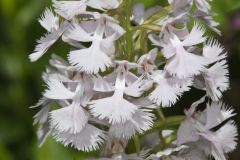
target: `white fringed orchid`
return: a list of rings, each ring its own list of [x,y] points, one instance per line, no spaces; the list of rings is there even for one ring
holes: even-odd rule
[[[92,103],[90,107],[93,115],[101,119],[107,119],[110,123],[114,124],[119,123],[123,123],[131,119],[133,115],[136,111],[137,110],[137,106],[123,98],[124,94],[128,94],[124,91],[127,91],[128,87],[132,87],[130,86],[126,87],[127,80],[126,80],[128,73],[127,73],[132,64],[126,64],[126,62],[120,62],[119,66],[116,71],[117,76],[114,88],[114,92],[112,96],[110,97],[92,101]],[[131,94],[129,95],[132,96],[137,96],[138,94],[138,89],[140,88],[136,88],[137,90]]]
[[[225,60],[226,56],[226,53],[223,54],[224,49],[220,45],[216,40],[210,39],[208,43],[204,45],[203,52],[203,56],[209,59],[211,63],[211,64],[202,71],[202,75],[201,76],[196,78],[195,83],[196,88],[202,89],[206,90],[207,95],[214,101],[218,101],[222,96],[222,92],[226,91],[229,87],[229,81],[228,74],[229,76],[227,61]]]
[[[229,87],[228,71],[228,67],[225,60],[224,60],[214,64],[214,65],[204,71],[203,76],[205,80],[205,82],[207,94],[212,100],[217,101],[222,97],[222,92],[226,91]]]
[[[170,39],[170,44],[163,44],[163,52],[164,56],[168,59],[168,61],[165,67],[166,70],[172,75],[176,76],[180,78],[186,78],[195,75],[199,74],[204,68],[205,65],[209,64],[208,60],[202,56],[192,53],[184,48],[185,47],[190,47],[194,45],[196,45],[205,41],[206,39],[203,35],[205,31],[204,30],[204,29],[197,24],[195,24],[192,30],[189,35],[184,39],[186,40],[180,41],[179,39],[174,33]]]
[[[204,153],[207,155],[212,155],[215,159],[224,160],[226,159],[225,154],[231,152],[236,146],[237,134],[237,130],[236,126],[232,120],[228,121],[225,125],[224,123],[220,128],[213,132],[213,128],[217,127],[230,118],[235,115],[235,114],[231,108],[227,108],[223,103],[213,102],[210,104],[208,104],[206,110],[202,112],[196,112],[196,108],[199,102],[201,103],[203,99],[193,105],[186,113],[188,117],[181,125],[178,132],[178,145],[185,144],[192,142],[196,143],[197,146],[199,141],[205,141],[208,145],[207,152]],[[201,146],[199,150],[204,150],[207,149]]]
[[[208,39],[205,31],[200,22],[219,34],[218,23],[214,21],[209,0],[168,0],[168,6],[154,6],[146,10],[144,4],[136,4],[135,0],[52,0],[54,10],[47,8],[39,20],[40,25],[47,30],[47,34],[39,40],[34,52],[29,57],[31,61],[35,61],[42,57],[57,40],[70,45],[66,60],[54,54],[49,61],[49,65],[41,77],[46,84],[43,96],[33,108],[41,107],[39,112],[34,117],[34,124],[39,123],[39,128],[37,132],[40,147],[51,134],[56,140],[66,146],[70,146],[78,150],[87,152],[101,149],[101,155],[100,159],[105,160],[129,159],[134,160],[154,159],[189,160],[207,160],[209,156],[213,156],[216,160],[226,160],[226,154],[236,149],[237,130],[234,121],[229,119],[235,115],[234,110],[220,101],[222,95],[229,87],[227,56],[219,42],[213,38]],[[166,107],[175,106],[185,92],[190,91],[191,86],[206,92],[206,96],[193,103],[191,107],[185,111],[185,115],[164,114]],[[126,154],[124,150],[134,142],[135,153]],[[200,104],[205,102],[206,98],[209,100],[204,110],[198,110]],[[194,26],[188,25],[193,22],[194,18]]]
[[[75,25],[73,30],[72,30],[68,36],[75,40],[77,40],[83,42],[92,42],[92,44],[89,48],[77,50],[75,51],[71,51],[68,58],[71,64],[75,66],[82,72],[91,73],[97,73],[100,71],[105,72],[106,68],[111,66],[112,64],[111,60],[104,52],[101,48],[108,43],[113,43],[114,39],[113,41],[115,34],[110,37],[104,39],[104,26],[103,24],[99,24],[93,36],[91,36],[87,33],[79,26]]]
[[[151,92],[149,96],[150,100],[151,100],[158,105],[160,105],[164,107],[168,107],[176,103],[176,102],[183,93],[184,92],[189,90],[191,88],[187,87],[191,85],[191,81],[190,79],[182,80],[175,77],[170,76],[166,71],[157,70],[157,71],[152,72],[150,76],[157,85],[155,89]]]

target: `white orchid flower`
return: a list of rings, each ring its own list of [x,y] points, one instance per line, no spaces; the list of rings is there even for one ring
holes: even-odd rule
[[[91,46],[88,48],[72,51],[70,53],[68,58],[71,64],[81,71],[83,71],[89,73],[97,73],[100,71],[104,72],[108,66],[109,68],[112,64],[111,59],[105,54],[105,50],[102,50],[103,47],[106,47],[106,45],[113,44],[115,36],[115,34],[107,38],[104,38],[104,26],[103,24],[99,24],[99,25],[93,36],[92,36],[85,31],[84,31],[82,27],[78,25],[74,25],[74,27],[70,32],[68,36],[72,39],[83,42],[92,42]]]
[[[192,84],[191,79],[187,78],[182,80],[177,78],[177,77],[170,76],[166,71],[158,70],[157,71],[153,71],[150,76],[150,77],[157,85],[155,89],[151,92],[149,96],[150,100],[157,104],[157,105],[165,107],[168,107],[176,103],[179,98],[183,93],[184,92],[190,90],[189,86]]]
[[[125,95],[136,97],[139,97],[148,86],[142,86],[142,84],[141,79],[136,79],[136,77],[129,73],[128,74],[128,69],[135,66],[135,64],[128,63],[125,61],[121,61],[123,62],[118,62],[118,67],[116,70],[116,81],[114,86],[113,95],[110,97],[92,101],[90,107],[93,115],[101,119],[108,119],[110,123],[114,124],[119,123],[123,123],[131,119],[133,115],[136,111],[138,107],[124,98],[124,94]]]
[[[178,76],[180,78],[184,78],[200,74],[200,73],[209,62],[205,57],[192,53],[186,50],[184,47],[189,47],[203,42],[207,39],[203,36],[204,32],[204,29],[197,24],[195,24],[192,29],[192,30],[189,34],[185,39],[186,40],[180,41],[179,39],[176,35],[172,34],[172,38],[170,40],[170,44],[167,44],[163,46],[163,52],[164,56],[168,59],[168,61],[165,67],[165,68],[170,74]]]
[[[189,118],[186,119],[181,125],[178,132],[178,145],[190,143],[191,142],[196,143],[196,145],[202,145],[197,142],[203,140],[210,145],[209,149],[206,153],[205,152],[206,156],[211,155],[216,159],[222,160],[226,160],[225,153],[231,152],[236,146],[237,129],[233,121],[229,121],[214,132],[212,129],[218,126],[228,119],[235,115],[232,109],[227,107],[221,103],[213,102],[209,104],[204,112],[196,112],[196,108],[198,103],[194,104],[187,113]],[[205,149],[200,147],[203,151]],[[202,100],[198,101],[202,103]]]

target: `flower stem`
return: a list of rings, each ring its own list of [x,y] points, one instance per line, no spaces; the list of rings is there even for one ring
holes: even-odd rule
[[[136,152],[139,157],[140,154],[141,147],[140,144],[140,139],[138,135],[134,135],[134,138],[133,136],[135,145]]]
[[[157,114],[161,120],[165,120],[165,117],[161,108],[162,107],[158,107],[157,110],[156,108]]]

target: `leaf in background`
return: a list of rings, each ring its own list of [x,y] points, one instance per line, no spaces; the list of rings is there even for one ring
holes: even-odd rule
[[[0,142],[0,159],[3,160],[12,160],[12,158],[10,154],[3,144]]]
[[[37,144],[35,142],[33,145],[35,156],[33,160],[74,160],[81,160],[88,157],[95,157],[97,156],[96,152],[92,152],[88,153],[75,150],[70,147],[63,147],[65,146],[61,144],[56,142],[53,138],[48,138],[45,143],[41,148],[37,148]]]

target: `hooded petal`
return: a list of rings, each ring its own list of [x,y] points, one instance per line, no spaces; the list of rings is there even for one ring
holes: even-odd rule
[[[65,33],[65,37],[66,36],[71,39],[76,41],[85,42],[89,42],[93,41],[93,37],[88,33],[78,24],[73,24],[72,28],[68,30],[69,31]]]
[[[114,90],[114,86],[110,83],[104,78],[99,75],[95,76],[97,77],[93,77],[93,81],[94,85],[93,89],[96,91],[103,92],[113,92]]]

